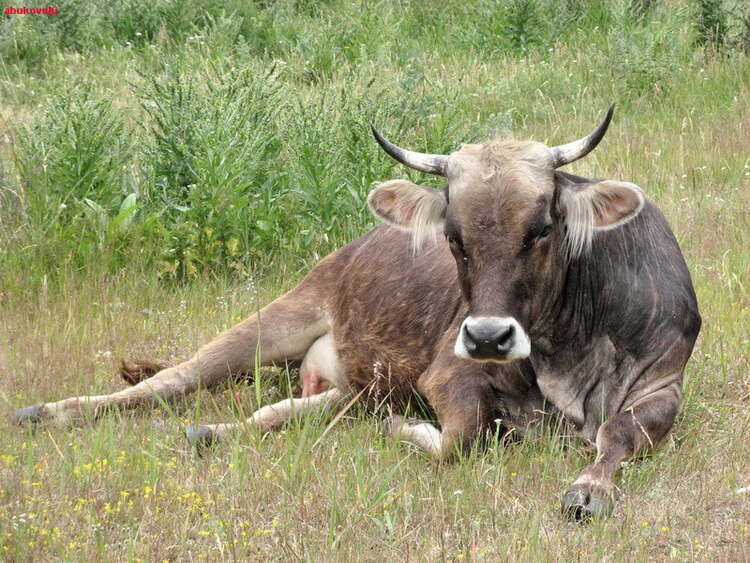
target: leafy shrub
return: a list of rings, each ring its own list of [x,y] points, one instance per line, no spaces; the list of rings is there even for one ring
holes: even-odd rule
[[[45,112],[28,127],[19,132],[16,150],[16,165],[24,192],[29,219],[37,227],[44,228],[71,222],[81,211],[81,204],[86,199],[95,200],[104,209],[112,211],[119,208],[125,196],[125,167],[131,156],[131,143],[121,121],[113,112],[111,102],[106,99],[96,99],[89,87],[81,87],[53,100]]]
[[[737,15],[737,31],[733,42],[737,49],[746,54],[750,54],[750,8],[747,8],[742,11],[738,10]]]
[[[0,145],[0,153],[16,155],[0,165],[1,242],[47,261],[85,266],[96,258],[115,270],[129,252],[138,254],[168,278],[183,279],[204,273],[243,273],[280,259],[308,260],[348,241],[374,223],[364,204],[372,182],[400,175],[437,186],[441,181],[398,166],[378,149],[368,130],[371,121],[398,144],[421,151],[448,152],[463,143],[509,133],[525,126],[530,116],[556,122],[559,108],[593,101],[663,96],[670,84],[682,86],[675,69],[690,69],[695,53],[696,5],[705,30],[723,30],[726,46],[746,50],[749,25],[739,2],[734,13],[719,2],[664,3],[641,0],[485,0],[434,5],[408,0],[398,3],[206,0],[186,4],[177,0],[66,0],[59,5],[65,17],[11,17],[0,20],[1,95],[12,93],[20,110],[38,113],[31,125],[20,129],[17,142]],[[100,85],[96,91],[69,84],[68,72],[85,73]],[[137,85],[110,104],[109,90],[123,92],[121,73]],[[469,73],[497,67],[495,75],[481,84]],[[54,100],[40,115],[33,105],[49,97]],[[111,60],[113,71],[95,77]]]
[[[5,63],[21,62],[29,67],[39,64],[54,51],[58,43],[58,29],[49,25],[48,16],[35,17],[1,16],[0,21],[0,62]],[[5,7],[17,5],[7,2],[0,2],[0,13]]]
[[[151,193],[151,208],[159,210],[161,220],[171,234],[162,265],[163,272],[169,276],[182,277],[226,265],[238,271],[245,271],[241,256],[250,260],[255,253],[267,251],[271,245],[266,233],[284,214],[278,203],[283,195],[279,191],[279,174],[271,164],[278,158],[279,142],[276,132],[276,121],[281,107],[274,71],[259,72],[252,68],[233,68],[223,72],[211,66],[195,77],[169,67],[161,77],[144,78],[145,84],[139,91],[143,108],[149,119],[146,125],[154,140],[145,153],[154,183]]]
[[[696,42],[700,45],[710,47],[720,52],[727,44],[728,27],[727,20],[727,13],[723,6],[723,0],[697,0],[696,5],[696,12],[695,27],[697,35]]]
[[[473,47],[485,52],[500,51],[510,51],[516,53],[525,53],[534,45],[542,43],[545,37],[544,23],[539,14],[537,3],[533,0],[488,0],[477,4],[471,18],[476,22],[475,28],[467,30],[466,35]]]
[[[538,13],[536,0],[509,0],[505,8],[506,14],[503,29],[508,44],[511,50],[520,53],[526,53],[531,46],[540,43],[543,38],[542,21]]]
[[[26,233],[30,239],[30,248],[45,260],[57,264],[69,260],[80,266],[91,258],[91,253],[106,246],[114,264],[120,261],[127,245],[123,237],[131,222],[136,206],[129,166],[133,151],[129,133],[113,110],[110,100],[96,98],[89,87],[72,87],[67,94],[54,100],[31,125],[19,131],[15,149],[15,165],[20,181]]]
[[[109,28],[112,39],[116,42],[140,45],[148,42],[154,39],[164,23],[165,16],[169,14],[165,8],[169,4],[163,0],[112,0],[102,6],[100,29]]]
[[[234,13],[242,14],[232,22],[239,29],[244,19],[252,16],[256,11],[251,3],[241,2],[227,3],[214,0],[200,0],[193,2],[183,2],[179,0],[60,0],[54,4],[60,10],[57,15],[26,17],[21,16],[5,17],[0,20],[0,59],[6,62],[20,62],[29,66],[37,65],[58,50],[85,52],[101,46],[122,45],[143,46],[161,35],[163,39],[180,42],[192,36],[200,36],[213,27],[216,22]],[[19,5],[8,1],[0,1],[0,11],[7,5]],[[238,31],[233,39],[240,37]]]
[[[664,95],[669,87],[678,58],[672,35],[668,29],[658,32],[651,32],[635,28],[616,33],[611,57],[613,61],[612,69],[624,97],[638,97],[644,95]]]

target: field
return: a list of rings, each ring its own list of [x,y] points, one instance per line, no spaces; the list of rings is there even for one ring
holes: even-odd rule
[[[742,2],[657,0],[419,2],[270,0],[214,2],[72,0],[58,3],[59,15],[0,15],[0,554],[8,561],[354,560],[613,561],[750,561],[750,491],[750,451],[750,14]],[[508,136],[560,144],[587,134],[612,102],[619,104],[609,133],[596,151],[566,169],[580,175],[628,180],[641,186],[668,217],[689,264],[705,323],[686,373],[684,406],[674,429],[658,449],[622,468],[618,506],[611,518],[582,526],[565,521],[558,512],[561,494],[593,457],[582,442],[542,430],[518,445],[473,452],[455,463],[438,463],[381,435],[377,417],[352,408],[327,432],[331,413],[310,417],[269,435],[249,432],[198,457],[186,445],[182,428],[189,423],[239,420],[253,409],[298,391],[297,373],[281,368],[258,371],[253,383],[200,392],[168,408],[109,414],[96,423],[70,428],[19,429],[6,420],[15,408],[74,395],[113,392],[125,384],[115,375],[119,358],[146,358],[171,364],[294,285],[318,259],[376,225],[364,203],[373,181],[404,177],[438,187],[437,180],[397,165],[378,149],[368,130],[371,120],[396,143],[420,151],[447,153],[465,142]]]

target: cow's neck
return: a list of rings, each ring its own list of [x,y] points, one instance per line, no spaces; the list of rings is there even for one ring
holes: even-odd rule
[[[593,440],[595,432],[587,421],[589,415],[597,416],[600,412],[587,413],[581,397],[597,386],[613,350],[612,342],[601,331],[601,322],[604,305],[601,300],[601,276],[585,259],[561,266],[559,292],[551,294],[543,309],[543,322],[534,328],[538,331],[536,338],[532,337],[532,353],[529,359],[535,373],[537,385],[545,399],[551,403],[589,440]]]
[[[561,261],[557,266],[558,283],[557,290],[548,291],[548,298],[543,302],[539,313],[535,316],[537,320],[532,330],[532,339],[535,343],[535,353],[552,358],[559,357],[572,349],[582,352],[591,340],[597,326],[597,318],[601,312],[601,306],[598,300],[600,293],[596,288],[601,286],[600,273],[591,266],[591,261],[584,259],[569,263]]]

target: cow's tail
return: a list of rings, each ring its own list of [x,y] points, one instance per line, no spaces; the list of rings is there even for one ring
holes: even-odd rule
[[[133,360],[130,363],[122,358],[118,371],[119,376],[127,383],[131,385],[135,385],[155,375],[167,367],[158,363],[146,360]]]

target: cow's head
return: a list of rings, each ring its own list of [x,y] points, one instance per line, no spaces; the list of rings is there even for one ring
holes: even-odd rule
[[[455,355],[478,361],[504,362],[527,357],[532,349],[530,336],[548,304],[560,293],[567,263],[584,257],[597,231],[616,228],[636,216],[644,205],[644,195],[635,185],[622,182],[587,180],[555,171],[560,167],[584,156],[595,148],[606,132],[614,109],[612,105],[601,124],[589,135],[571,143],[551,148],[536,142],[494,141],[478,145],[466,145],[449,156],[418,153],[402,149],[389,142],[373,127],[376,140],[388,154],[401,163],[415,169],[446,177],[448,184],[443,190],[436,190],[400,180],[379,184],[367,200],[375,215],[394,226],[412,230],[416,246],[427,236],[443,233],[456,260],[459,280],[470,312],[461,326],[455,345]]]

